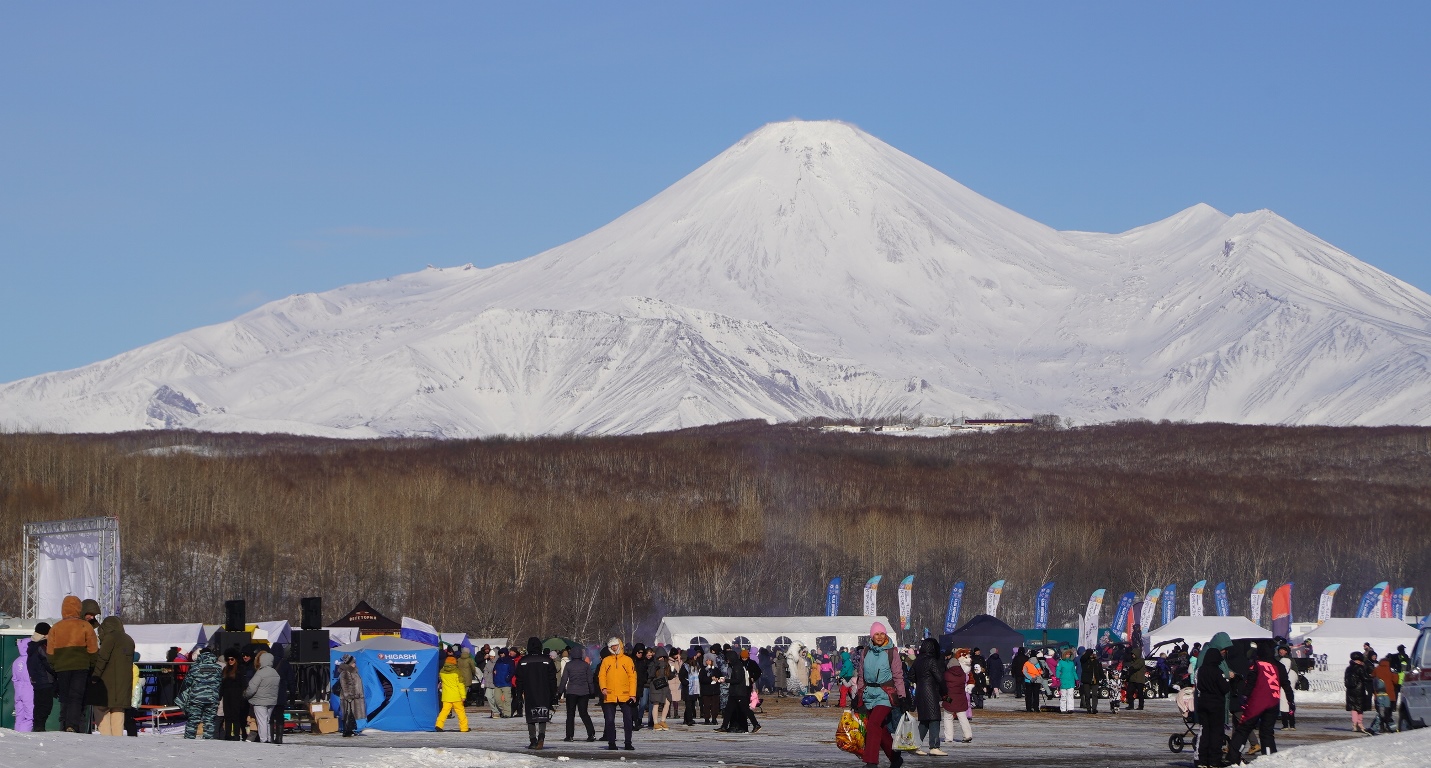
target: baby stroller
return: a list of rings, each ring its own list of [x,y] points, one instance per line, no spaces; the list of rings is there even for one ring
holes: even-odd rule
[[[1194,706],[1194,687],[1183,687],[1174,696],[1176,705],[1182,719],[1185,729],[1184,733],[1171,735],[1168,740],[1168,747],[1172,753],[1181,753],[1186,747],[1196,751],[1198,739]]]

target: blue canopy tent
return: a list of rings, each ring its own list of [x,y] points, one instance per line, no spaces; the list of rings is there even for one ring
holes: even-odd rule
[[[439,652],[436,647],[389,636],[370,638],[334,648],[332,653],[333,679],[337,679],[337,665],[344,655],[353,655],[363,684],[366,712],[357,716],[358,727],[395,732],[430,731],[434,727],[440,704],[440,687],[438,679]],[[335,712],[342,708],[336,695],[331,702]]]

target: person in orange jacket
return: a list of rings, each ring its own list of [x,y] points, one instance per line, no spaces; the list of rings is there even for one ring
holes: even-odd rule
[[[81,616],[82,602],[77,596],[69,595],[62,600],[61,612],[63,619],[52,627],[48,638],[47,649],[51,663],[56,675],[56,694],[60,700],[62,730],[70,732],[84,732],[86,728],[84,713],[84,699],[87,685],[98,656],[98,639],[94,627]]]
[[[607,743],[606,750],[615,750],[615,715],[619,707],[623,720],[625,741],[624,750],[634,750],[631,739],[633,714],[637,692],[637,675],[632,659],[624,653],[623,642],[618,638],[612,636],[607,645],[608,654],[601,662],[598,673],[598,682],[601,694],[604,719],[604,739]]]
[[[1044,667],[1040,664],[1036,655],[1032,655],[1025,661],[1022,671],[1025,681],[1023,687],[1024,691],[1026,712],[1038,712],[1042,710],[1039,699],[1042,692],[1041,680],[1045,672]]]

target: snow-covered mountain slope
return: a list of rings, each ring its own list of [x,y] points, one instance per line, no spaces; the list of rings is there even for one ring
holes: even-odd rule
[[[746,418],[1054,412],[1087,421],[1137,417],[1287,423],[1431,423],[1431,297],[1349,256],[1266,210],[1229,217],[1203,204],[1124,234],[1059,232],[1008,210],[852,126],[836,122],[786,122],[765,126],[639,207],[587,236],[521,261],[486,269],[437,269],[275,301],[228,323],[191,331],[90,366],[0,386],[0,426],[75,432],[173,426],[220,430],[272,430],[351,435],[636,432]]]

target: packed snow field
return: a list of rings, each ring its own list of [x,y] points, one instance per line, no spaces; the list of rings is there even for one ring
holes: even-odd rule
[[[173,766],[185,768],[226,768],[233,765],[308,768],[350,766],[360,768],[512,768],[560,763],[575,768],[613,762],[650,766],[759,766],[763,768],[858,765],[858,758],[838,750],[832,741],[840,709],[802,709],[790,701],[768,702],[759,734],[723,734],[706,727],[684,728],[673,719],[670,732],[639,731],[634,740],[636,752],[599,751],[600,742],[563,744],[564,710],[549,731],[548,748],[539,754],[526,751],[526,727],[519,719],[493,720],[473,709],[471,733],[365,733],[357,737],[290,735],[283,746],[214,741],[186,741],[176,734],[94,741],[106,737],[65,734],[24,734],[0,729],[0,767],[81,764],[102,755],[106,768],[129,766]],[[1171,700],[1149,700],[1147,711],[1096,714],[1020,713],[1021,701],[1007,697],[993,700],[974,717],[974,741],[969,744],[944,744],[949,757],[906,756],[907,766],[972,765],[998,767],[1035,766],[1066,768],[1121,766],[1193,766],[1193,752],[1172,753],[1166,746],[1170,735],[1184,731]],[[1431,730],[1371,737],[1356,737],[1342,708],[1319,705],[1298,709],[1298,731],[1278,731],[1279,754],[1255,761],[1266,768],[1381,767],[1426,765],[1431,751]]]

